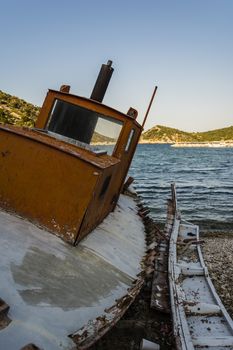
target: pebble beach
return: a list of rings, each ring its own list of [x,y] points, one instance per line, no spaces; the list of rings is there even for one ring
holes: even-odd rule
[[[202,250],[205,262],[208,268],[210,276],[218,294],[227,310],[233,319],[233,266],[232,262],[233,258],[233,233],[209,233],[202,236],[205,242],[202,247]]]

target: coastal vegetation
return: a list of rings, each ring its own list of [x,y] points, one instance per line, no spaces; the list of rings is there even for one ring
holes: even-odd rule
[[[115,140],[114,139],[100,134],[96,132],[94,132],[92,139],[92,141],[91,142],[96,144],[100,143],[113,144],[115,143]]]
[[[209,131],[205,132],[187,132],[172,128],[159,125],[157,125],[142,134],[141,141],[143,143],[166,143],[189,142],[194,142],[192,143],[201,142],[228,141],[233,140],[233,126],[228,127]]]
[[[0,123],[5,124],[9,124],[23,126],[33,127],[36,119],[39,112],[40,108],[19,98],[6,93],[0,90]]]

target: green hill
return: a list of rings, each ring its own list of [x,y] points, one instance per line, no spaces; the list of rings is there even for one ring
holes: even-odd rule
[[[141,140],[143,141],[158,142],[170,143],[179,142],[193,142],[194,138],[191,133],[181,131],[177,129],[172,128],[159,125],[157,125],[142,134]],[[196,137],[195,140],[196,142]]]
[[[142,134],[141,138],[141,142],[144,143],[148,142],[149,143],[154,143],[158,142],[165,143],[188,142],[201,142],[220,141],[233,140],[233,126],[228,127],[205,132],[195,132],[197,133],[190,132],[186,132],[176,129],[159,125],[157,125]]]
[[[6,93],[0,90],[0,123],[5,124],[12,124],[22,126],[27,126],[31,127],[34,126],[35,121],[39,112],[40,108],[23,100],[19,98]]]
[[[196,133],[198,136],[198,141],[220,141],[233,140],[233,126],[228,127],[224,128],[209,131],[207,132]]]
[[[90,141],[94,144],[103,143],[109,144],[108,143],[112,144],[110,143],[115,143],[115,140],[109,137],[107,137],[96,132],[94,132],[92,139],[92,141]]]

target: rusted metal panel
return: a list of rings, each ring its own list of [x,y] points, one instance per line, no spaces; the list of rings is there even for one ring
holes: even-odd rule
[[[98,103],[97,102],[62,92],[50,90],[47,95],[36,124],[36,128],[46,128],[54,102],[57,99],[86,108],[86,109],[101,113],[106,116],[110,116],[124,123],[118,140],[113,153],[112,157],[105,155],[98,158],[89,156],[78,149],[76,152],[79,152],[83,161],[88,161],[95,165],[100,166],[103,170],[102,175],[98,180],[95,187],[95,190],[82,218],[82,223],[77,236],[76,237],[76,242],[86,235],[104,219],[108,213],[114,209],[124,184],[125,179],[141,133],[142,129],[132,117],[121,113],[111,108]],[[128,143],[132,130],[134,130],[134,135],[129,145]],[[107,190],[102,189],[108,181]],[[111,167],[111,169],[107,169],[107,167]],[[100,194],[104,191],[104,195]],[[71,152],[75,151],[73,148]],[[69,145],[67,148],[70,149]]]
[[[25,127],[21,128],[16,126],[8,125],[0,125],[0,131],[18,135],[31,140],[35,142],[41,143],[58,150],[58,151],[63,152],[78,158],[87,163],[89,163],[101,169],[104,169],[113,165],[119,163],[119,160],[106,154],[99,156],[90,151],[62,141],[50,136],[45,133],[42,133],[36,130]]]
[[[115,207],[118,197],[119,187],[117,187],[115,181],[119,173],[119,164],[113,168],[105,169],[104,173],[99,177],[95,187],[95,191],[90,202],[85,214],[79,234],[77,237],[77,242],[79,241],[85,236],[103,220]]]
[[[114,158],[119,160],[119,164],[118,164],[113,168],[104,171],[103,175],[96,186],[95,196],[93,197],[89,207],[88,208],[83,221],[82,226],[78,240],[82,239],[89,231],[90,233],[90,228],[96,226],[107,216],[110,211],[114,210],[118,199],[124,185],[124,182],[135,150],[137,145],[138,138],[140,134],[140,131],[135,129],[135,136],[133,140],[129,151],[127,152],[125,149],[128,139],[130,132],[132,126],[131,123],[127,122],[123,131],[116,146],[116,149],[113,154]],[[107,179],[109,179],[108,187],[103,195],[101,195],[104,184]]]
[[[121,160],[121,164],[119,168],[119,172],[115,179],[116,185],[118,187],[119,191],[118,196],[123,189],[124,183],[133,157],[141,134],[142,129],[136,128],[134,124],[130,122],[127,122],[124,129],[124,132],[121,133],[120,138],[113,156]],[[130,148],[127,152],[126,147],[130,133],[133,128],[135,131],[135,133],[131,143]]]
[[[60,151],[46,144],[35,142],[34,140],[1,130],[0,145],[0,199],[1,207],[8,210],[13,211],[45,227],[59,235],[69,242],[74,242],[84,214],[93,194],[100,172],[92,165],[62,151],[62,145]]]
[[[1,163],[5,170],[1,172],[2,183],[1,196],[1,206],[9,210],[15,211],[31,220],[35,221],[61,236],[68,241],[73,243],[88,233],[102,221],[110,211],[114,209],[126,176],[137,142],[137,134],[131,146],[130,152],[125,152],[125,147],[130,130],[130,123],[126,128],[116,150],[117,156],[113,157],[106,155],[96,156],[90,152],[53,138],[45,134],[35,131],[13,127],[0,127],[1,137],[0,145],[1,155]],[[105,183],[109,178],[109,183],[103,188]],[[63,202],[70,203],[65,208]],[[5,181],[9,185],[3,186]],[[82,231],[80,226],[82,223]]]
[[[45,100],[36,124],[37,129],[19,128],[11,126],[4,126],[0,127],[1,136],[0,149],[2,155],[0,164],[4,169],[1,175],[2,185],[0,203],[3,208],[14,211],[25,217],[46,227],[71,243],[77,242],[99,224],[115,207],[120,194],[140,136],[142,128],[133,117],[119,112],[92,100],[79,97],[66,92],[49,90]],[[122,127],[112,155],[95,153],[92,147],[85,143],[86,148],[80,144],[76,146],[68,141],[70,135],[62,134],[47,129],[50,116],[56,99],[91,111],[115,119],[116,123],[121,123]],[[78,130],[78,135],[83,131]],[[82,141],[77,138],[77,142]]]

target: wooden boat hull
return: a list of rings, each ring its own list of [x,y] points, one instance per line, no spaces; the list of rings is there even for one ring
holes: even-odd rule
[[[200,246],[203,242],[199,236],[199,227],[181,219],[177,209],[177,203],[174,206],[174,218],[170,240],[169,257],[169,278],[171,305],[173,320],[173,326],[177,349],[187,350],[200,349],[233,349],[233,322],[217,294],[208,273],[207,267],[204,262]]]

